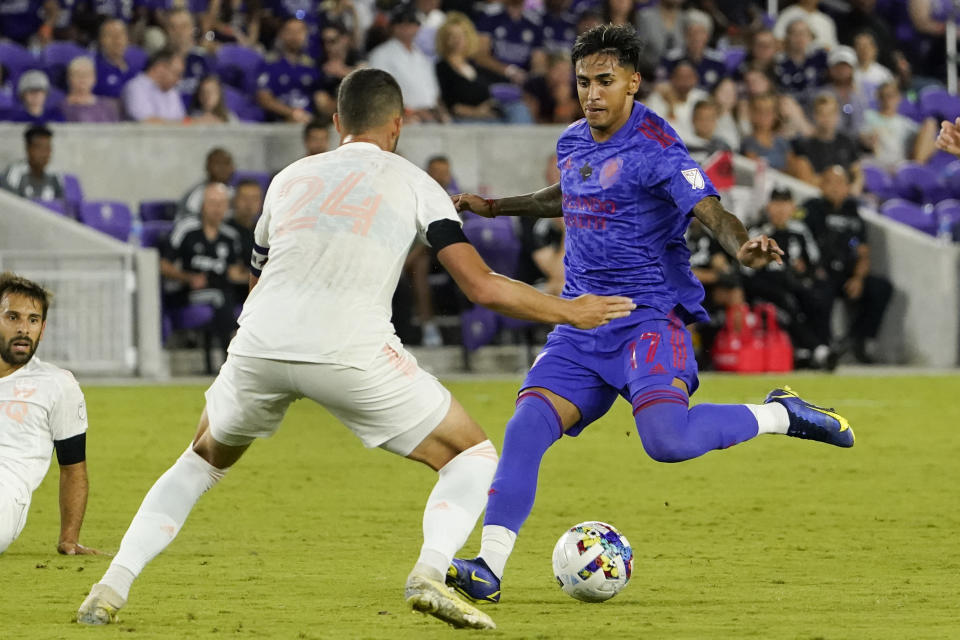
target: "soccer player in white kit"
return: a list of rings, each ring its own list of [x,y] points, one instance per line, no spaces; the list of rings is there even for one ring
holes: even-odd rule
[[[10,273],[1,273],[0,278],[0,554],[20,535],[25,524],[32,495],[46,474],[55,448],[60,468],[59,494],[61,527],[57,548],[59,553],[68,555],[100,553],[94,549],[82,546],[78,541],[88,495],[88,482],[85,458],[87,419],[82,391],[71,373],[33,357],[44,330],[50,295],[42,286]]]
[[[400,89],[393,77],[379,69],[358,69],[341,83],[334,121],[342,140],[339,149],[298,160],[273,178],[256,231],[250,294],[239,319],[240,329],[229,347],[227,360],[206,395],[206,407],[192,445],[148,492],[105,576],[92,589],[78,611],[79,623],[107,625],[126,602],[133,579],[177,534],[197,499],[221,479],[254,439],[275,433],[290,402],[305,396],[323,405],[370,447],[379,447],[431,466],[439,476],[425,506],[422,550],[404,588],[410,606],[459,627],[494,628],[493,620],[442,585],[449,562],[467,538],[483,508],[498,458],[494,446],[451,394],[404,350],[390,323],[392,298],[406,254],[415,238],[432,246],[440,261],[471,300],[515,317],[591,328],[626,315],[635,307],[628,298],[585,295],[571,301],[543,294],[526,285],[491,272],[464,235],[450,197],[426,173],[394,153],[402,126],[403,106]]]

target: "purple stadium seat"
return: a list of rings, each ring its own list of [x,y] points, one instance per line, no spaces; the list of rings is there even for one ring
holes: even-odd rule
[[[510,83],[501,82],[490,85],[490,94],[495,100],[503,104],[507,104],[523,100],[523,93],[522,88]]]
[[[940,180],[949,198],[960,198],[960,160],[955,160],[946,166],[942,171],[940,175]]]
[[[145,223],[149,221],[172,221],[176,214],[178,203],[173,200],[149,200],[139,202],[139,216],[141,221]]]
[[[89,54],[86,50],[73,42],[61,41],[54,41],[45,46],[40,56],[40,60],[52,84],[60,89],[67,90],[66,71],[69,64],[74,58]]]
[[[923,207],[915,203],[899,198],[895,198],[884,203],[881,207],[881,212],[884,216],[897,221],[921,231],[930,235],[934,235],[936,231],[937,221],[933,214],[933,207]]]
[[[925,162],[924,166],[933,170],[937,175],[941,175],[947,166],[956,161],[956,157],[946,151],[938,150]]]
[[[83,192],[78,179],[75,174],[63,174],[64,199],[66,204],[68,215],[77,219],[83,200]]]
[[[242,170],[238,170],[234,172],[233,179],[233,186],[235,186],[242,180],[253,180],[260,184],[264,195],[272,179],[272,177],[270,173],[262,171]]]
[[[143,222],[140,238],[141,246],[145,248],[160,248],[170,234],[174,225],[173,221],[167,220],[150,220]]]
[[[83,203],[80,209],[80,221],[87,225],[124,242],[128,240],[132,226],[132,214],[128,206],[120,201],[92,201]]]
[[[234,87],[224,83],[223,86],[224,101],[227,108],[236,114],[239,120],[251,122],[261,122],[265,120],[265,115],[262,109],[254,103],[250,97],[242,91]]]
[[[952,121],[960,116],[960,97],[949,94],[946,90],[939,87],[931,87],[921,91],[919,98],[921,112],[926,117],[932,117],[938,120],[948,120]]]
[[[145,69],[149,60],[149,55],[142,49],[134,45],[129,45],[124,54],[124,59],[131,69],[136,71],[140,71]]]
[[[866,190],[877,197],[881,201],[885,200],[893,196],[893,181],[889,174],[882,168],[874,165],[864,164],[862,168],[864,174]]]
[[[924,118],[923,114],[919,106],[914,102],[905,97],[903,97],[898,107],[898,113],[917,122],[922,122]]]
[[[13,42],[2,41],[0,44],[0,61],[8,71],[15,84],[16,79],[25,71],[31,69],[41,67],[40,61],[35,57],[25,48]]]
[[[460,317],[462,340],[464,347],[469,351],[474,351],[480,347],[490,343],[500,330],[500,316],[487,308],[478,305],[463,312]]]
[[[928,168],[912,162],[905,162],[897,169],[893,177],[894,191],[897,196],[918,203],[931,203],[939,201],[945,197],[945,192],[939,181],[935,172]]]
[[[48,200],[32,199],[33,202],[49,210],[64,216],[69,216],[66,203],[62,200]]]
[[[216,60],[216,72],[224,83],[241,90],[246,94],[252,96],[256,90],[256,83],[260,68],[263,63],[263,57],[255,50],[239,45],[225,44],[218,50]]]

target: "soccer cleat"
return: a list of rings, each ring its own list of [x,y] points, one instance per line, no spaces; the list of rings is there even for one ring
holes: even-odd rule
[[[495,629],[496,625],[489,616],[468,603],[462,600],[449,588],[437,581],[422,575],[412,574],[407,580],[405,587],[405,600],[414,610],[431,615],[458,628]]]
[[[472,560],[466,560],[454,558],[447,572],[446,584],[452,587],[458,592],[474,602],[481,603],[498,603],[500,599],[500,581],[482,558],[478,557]]]
[[[126,602],[115,590],[106,585],[98,583],[93,586],[89,594],[81,605],[77,613],[77,622],[86,625],[106,625],[118,622],[117,611],[124,606]]]
[[[782,389],[775,389],[766,396],[765,403],[778,402],[786,409],[789,416],[789,424],[787,435],[800,438],[819,441],[841,447],[853,447],[855,440],[854,433],[847,420],[832,409],[828,409],[817,406],[803,400],[787,386]]]

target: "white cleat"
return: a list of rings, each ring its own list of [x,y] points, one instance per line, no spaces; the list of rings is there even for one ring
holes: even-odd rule
[[[81,605],[77,613],[77,622],[86,625],[106,625],[118,622],[117,611],[124,606],[126,602],[115,590],[106,585],[97,583],[93,586],[89,594]]]
[[[496,626],[490,616],[462,600],[449,588],[440,582],[421,575],[411,575],[407,580],[405,587],[405,597],[407,602],[414,610],[431,615],[458,628],[495,629]]]

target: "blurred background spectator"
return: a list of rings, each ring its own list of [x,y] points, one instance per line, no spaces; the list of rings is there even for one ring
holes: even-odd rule
[[[24,132],[26,158],[7,166],[0,177],[0,187],[25,198],[43,201],[63,200],[64,188],[61,176],[47,170],[52,154],[52,132],[43,125],[33,125]]]
[[[117,100],[96,95],[92,92],[96,82],[95,67],[92,58],[85,56],[78,56],[71,61],[67,68],[67,79],[68,91],[60,108],[66,121],[71,122],[118,122],[120,118],[119,104]]]
[[[315,119],[305,125],[303,131],[302,136],[305,152],[305,156],[313,155],[325,152],[329,150],[329,130],[330,122],[327,120]]]
[[[42,124],[46,122],[59,122],[65,120],[59,108],[48,103],[48,98],[50,94],[50,84],[45,72],[38,70],[30,70],[21,75],[17,84],[17,95],[19,103],[10,110],[4,118],[10,121]]]
[[[312,118],[312,113],[328,114],[334,111],[334,98],[321,89],[321,75],[313,58],[307,55],[308,34],[307,25],[304,21],[296,18],[287,18],[277,35],[275,51],[267,56],[263,69],[258,78],[257,104],[267,112],[268,119],[305,123]]]
[[[861,193],[863,184],[863,178],[859,162],[861,153],[858,143],[849,135],[840,129],[840,109],[836,99],[831,93],[824,93],[817,96],[813,104],[814,131],[813,135],[794,139],[787,161],[787,170],[792,176],[819,187],[821,174],[829,167],[838,165],[850,172],[854,180],[853,185],[854,193]]]
[[[237,122],[237,115],[226,107],[223,87],[218,77],[214,75],[210,75],[201,79],[191,100],[189,114],[190,121],[195,123],[214,124]]]
[[[205,163],[205,178],[186,192],[180,200],[177,213],[177,218],[190,217],[199,217],[207,187],[211,184],[222,184],[227,191],[228,200],[233,197],[232,183],[235,171],[235,165],[232,155],[225,148],[215,147],[208,152]]]
[[[783,9],[779,14],[773,29],[774,35],[781,40],[786,39],[789,26],[798,20],[802,20],[808,26],[811,33],[813,46],[828,51],[837,46],[837,37],[836,26],[832,18],[826,14],[818,10],[819,0],[797,0],[796,4]]]
[[[123,88],[122,99],[124,112],[129,119],[140,122],[159,124],[175,124],[183,122],[186,116],[183,100],[176,88],[184,69],[184,62],[182,57],[170,48],[164,48],[151,57],[146,69],[128,82]]]
[[[436,51],[438,58],[435,68],[439,89],[443,103],[456,122],[493,122],[502,119],[499,106],[490,93],[489,84],[486,78],[480,75],[470,59],[476,52],[478,40],[473,24],[467,16],[458,12],[450,12],[445,22],[438,30],[436,36]]]
[[[108,19],[100,26],[98,34],[98,50],[95,58],[96,70],[96,84],[93,92],[98,95],[110,98],[119,99],[125,85],[142,70],[143,65],[132,63],[127,57],[129,45],[129,37],[126,23],[119,19]]]

